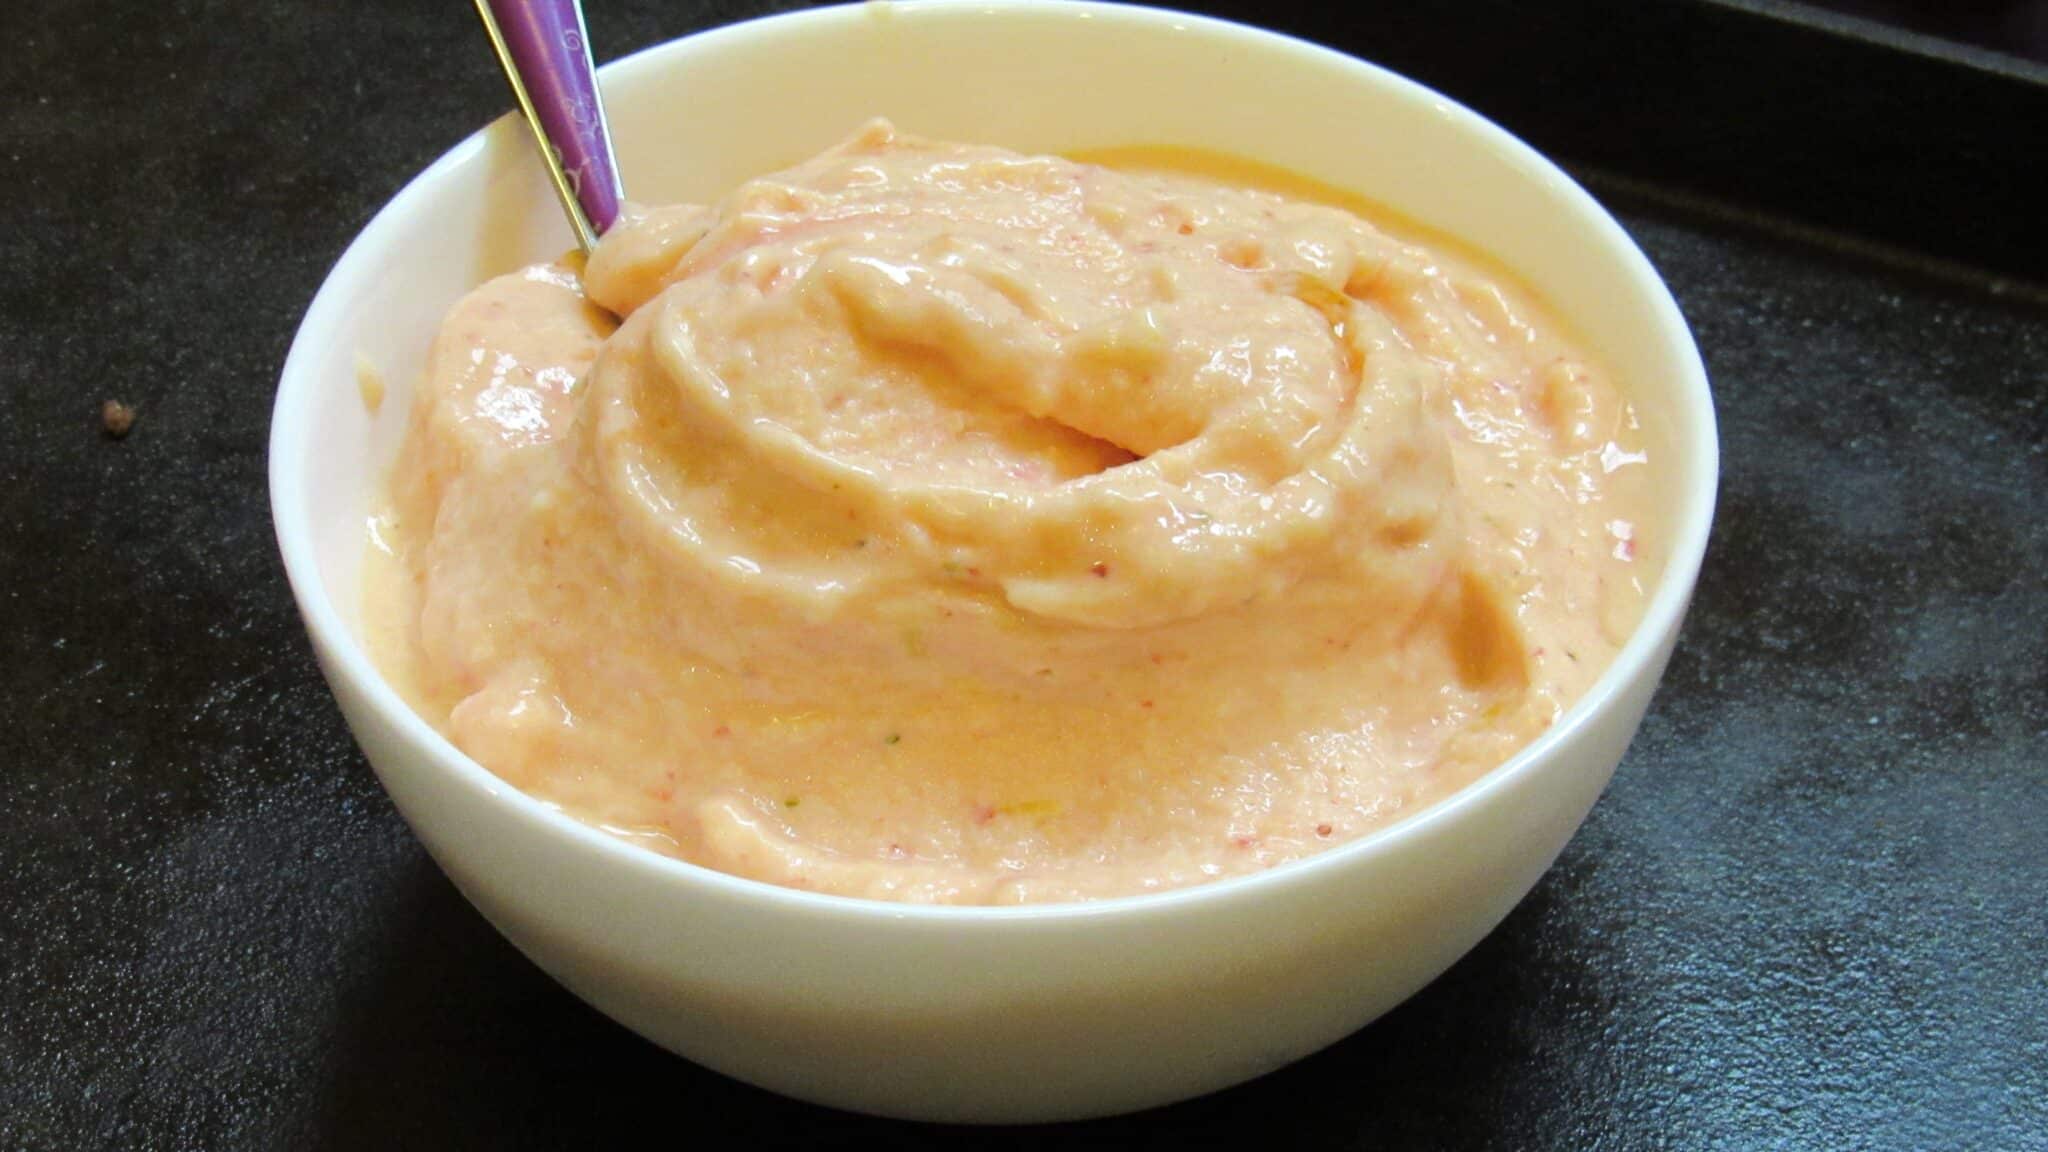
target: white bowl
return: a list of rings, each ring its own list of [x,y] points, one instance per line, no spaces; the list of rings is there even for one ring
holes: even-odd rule
[[[1586,815],[1632,737],[1668,657],[1702,559],[1716,486],[1717,444],[1708,384],[1685,323],[1655,272],[1619,226],[1559,169],[1487,121],[1412,82],[1329,50],[1219,21],[1124,6],[984,0],[974,4],[870,4],[776,17],[696,35],[611,64],[602,74],[627,187],[640,199],[703,199],[821,149],[877,113],[919,133],[1041,151],[1142,144],[1199,146],[1263,160],[1363,194],[1487,249],[1534,283],[1618,373],[1645,414],[1665,483],[1657,498],[1671,553],[1639,631],[1586,699],[1515,759],[1449,800],[1363,840],[1260,874],[1175,892],[1089,904],[1009,908],[924,908],[805,893],[729,876],[645,851],[573,820],[498,780],[415,716],[368,660],[355,628],[368,499],[394,455],[426,348],[447,306],[486,277],[570,246],[522,127],[505,119],[460,144],[398,194],[346,251],[307,312],[283,372],[271,434],[270,483],[281,552],[320,663],[363,750],[419,839],[474,905],[533,961],[611,1018],[706,1067],[803,1099],[892,1116],[975,1121],[1041,1120],[1118,1113],[1196,1095],[1260,1075],[1340,1039],[1412,994],[1475,944],[1524,896]],[[359,356],[389,378],[390,397],[372,414],[354,383]]]

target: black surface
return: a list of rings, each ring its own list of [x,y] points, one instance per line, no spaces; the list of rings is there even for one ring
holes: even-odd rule
[[[2022,287],[1957,268],[1969,247],[1926,248],[1940,274],[1791,236],[1770,218],[1668,196],[1658,186],[1728,191],[1727,174],[1599,145],[1564,91],[1518,103],[1505,80],[1460,87],[1475,66],[1441,50],[1456,37],[1403,9],[1334,37],[1440,83],[1519,131],[1618,177],[1594,181],[1666,274],[1695,326],[1716,384],[1726,455],[1721,517],[1692,618],[1659,700],[1607,797],[1535,894],[1446,977],[1364,1033],[1262,1082],[1151,1115],[1067,1128],[964,1133],[887,1124],[789,1103],[692,1068],[610,1025],[537,974],[458,898],[389,809],[319,682],[274,554],[262,474],[274,376],[302,309],[348,238],[404,179],[505,104],[463,3],[307,6],[45,0],[0,9],[0,497],[0,1147],[415,1147],[659,1143],[1186,1146],[1268,1139],[1360,1148],[2048,1148],[2048,477],[2048,307]],[[600,55],[610,56],[758,6],[590,1]],[[1484,2],[1436,10],[1519,19],[1521,29],[1585,30],[1574,74],[1621,69],[1604,4],[1532,5],[1522,18]],[[1946,100],[1980,75],[1911,62],[1868,78]],[[1860,187],[1944,185],[1875,161],[1838,174]],[[106,396],[129,399],[141,417],[126,441],[103,438],[96,412]],[[1856,223],[1839,200],[1801,203],[1806,221]],[[1754,18],[1650,4],[1675,22]]]
[[[1940,37],[1950,41],[2048,64],[2048,0],[1969,0],[1960,4],[1951,0],[1817,0],[1818,6],[1870,22],[1914,30],[1920,34]]]
[[[1202,7],[1346,48],[1429,84],[1498,120],[1550,155],[1725,199],[1792,219],[1963,260],[2003,274],[2041,280],[2048,268],[2048,65],[1968,48],[1796,5],[1757,0],[1678,2],[1671,0],[1461,0],[1454,4],[1375,4],[1368,19],[1356,6],[1319,0],[1218,0]]]

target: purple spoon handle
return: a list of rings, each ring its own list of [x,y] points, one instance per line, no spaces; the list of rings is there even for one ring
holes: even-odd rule
[[[476,6],[522,110],[534,133],[580,245],[587,252],[617,219],[622,193],[579,0],[476,0]]]

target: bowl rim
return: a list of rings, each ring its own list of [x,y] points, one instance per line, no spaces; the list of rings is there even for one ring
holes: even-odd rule
[[[1667,286],[1627,232],[1588,192],[1547,158],[1488,119],[1415,81],[1364,60],[1299,38],[1222,19],[1161,8],[1086,0],[1047,5],[1030,0],[892,0],[892,6],[953,9],[970,19],[1113,20],[1160,33],[1191,31],[1346,69],[1394,99],[1422,102],[1560,196],[1569,211],[1588,218],[1657,314],[1666,357],[1679,375],[1681,403],[1673,418],[1674,441],[1699,462],[1688,484],[1663,569],[1636,629],[1601,676],[1556,722],[1502,763],[1446,798],[1357,839],[1261,870],[1179,888],[1093,900],[1017,905],[918,904],[797,889],[732,874],[632,844],[510,785],[459,749],[408,705],[379,671],[327,592],[313,541],[306,480],[315,361],[350,300],[344,295],[426,189],[477,157],[491,131],[515,112],[470,134],[412,179],[373,216],[330,268],[298,327],[281,372],[267,448],[272,517],[289,584],[316,650],[327,654],[329,674],[343,676],[437,772],[454,776],[477,804],[504,806],[510,815],[658,883],[695,887],[731,899],[766,903],[784,912],[912,924],[948,923],[1027,924],[1164,914],[1262,897],[1276,889],[1305,885],[1443,830],[1501,795],[1615,706],[1627,686],[1649,673],[1666,636],[1676,638],[1705,554],[1719,480],[1719,434],[1707,376],[1694,338]],[[766,36],[823,33],[868,16],[870,4],[857,2],[750,19],[697,32],[636,51],[600,68],[608,80],[663,66],[668,56]]]

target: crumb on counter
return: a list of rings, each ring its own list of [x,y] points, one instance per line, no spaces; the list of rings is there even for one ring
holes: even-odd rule
[[[101,421],[103,429],[107,436],[117,440],[125,438],[131,430],[137,418],[136,409],[116,399],[107,399],[101,407]]]

